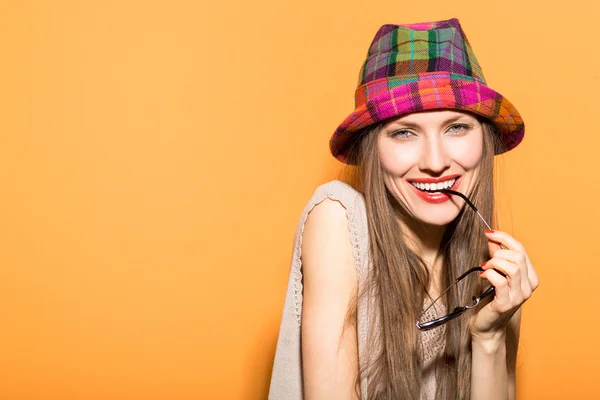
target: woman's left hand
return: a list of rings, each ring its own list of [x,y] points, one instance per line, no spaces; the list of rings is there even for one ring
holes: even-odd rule
[[[470,322],[470,330],[472,335],[483,339],[492,339],[499,336],[503,336],[508,322],[512,316],[519,308],[532,294],[539,284],[539,279],[522,244],[505,232],[499,231],[486,231],[486,235],[489,241],[489,248],[492,258],[484,264],[481,277],[489,281],[495,288],[495,292],[493,300],[485,305],[474,314]],[[498,271],[507,276],[502,276]],[[500,243],[504,248],[500,248]]]

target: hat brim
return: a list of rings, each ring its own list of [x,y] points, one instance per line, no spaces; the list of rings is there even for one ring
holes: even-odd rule
[[[517,109],[503,96],[487,86],[480,80],[467,76],[441,72],[380,78],[360,86],[356,91],[356,109],[341,123],[332,136],[329,143],[332,155],[337,159],[347,164],[355,164],[357,160],[350,160],[348,154],[349,146],[357,132],[373,124],[387,119],[425,110],[452,109],[470,112],[488,119],[497,129],[503,148],[496,151],[496,155],[512,149],[521,142],[524,136],[524,123]]]

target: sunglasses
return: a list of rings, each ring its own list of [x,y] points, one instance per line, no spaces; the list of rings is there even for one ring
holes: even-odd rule
[[[456,307],[449,313],[441,317],[426,321],[420,322],[421,318],[433,307],[438,300],[463,279],[473,273],[483,271],[481,265],[468,270],[462,274],[447,288],[436,298],[431,303],[419,316],[417,319],[416,324],[419,330],[424,331],[430,330],[440,326],[458,317],[467,311],[477,306],[483,299],[491,294],[495,292],[495,287],[491,286],[478,296],[473,296],[471,304]],[[473,203],[462,193],[449,189],[442,189],[441,191],[446,192],[461,197],[475,212],[484,223],[488,229],[492,229],[490,226],[481,215]],[[496,271],[503,275],[500,271]],[[499,246],[503,249],[502,245]]]

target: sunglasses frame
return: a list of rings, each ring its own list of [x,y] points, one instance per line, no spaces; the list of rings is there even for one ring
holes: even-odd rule
[[[419,330],[424,331],[430,330],[440,326],[458,317],[467,311],[477,306],[481,301],[483,299],[493,293],[496,289],[492,286],[488,287],[481,295],[472,297],[473,303],[470,305],[456,307],[448,314],[436,319],[424,322],[419,322],[420,318],[449,290],[460,281],[470,274],[477,271],[484,271],[480,265],[476,267],[472,268],[462,274],[447,288],[436,298],[431,303],[417,318],[416,325]],[[488,229],[492,229],[490,226],[481,215],[473,203],[462,193],[449,189],[443,189],[440,191],[456,195],[462,198],[476,213],[484,223]],[[506,276],[499,271],[498,271],[501,275]],[[501,244],[500,248],[504,248]]]

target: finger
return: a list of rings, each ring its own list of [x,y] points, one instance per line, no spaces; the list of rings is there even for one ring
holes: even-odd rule
[[[506,260],[513,263],[518,264],[517,260],[518,256],[517,258],[518,253],[516,251],[505,249],[497,249],[492,255],[492,257]],[[525,263],[524,261],[523,266],[527,267],[526,262]]]
[[[491,240],[488,237],[488,246],[489,254],[492,256],[499,250],[503,249],[498,242],[495,242]]]
[[[506,278],[502,277],[499,273],[492,269],[488,269],[490,270],[486,270],[480,274],[481,277],[489,281],[491,285],[495,287],[495,294],[494,299],[491,304],[496,303],[496,306],[494,307],[495,311],[502,312],[508,310],[510,307],[511,301],[510,290],[508,286],[508,282]]]
[[[530,282],[532,290],[535,290],[539,285],[539,279],[536,271],[535,270],[527,253],[525,253],[525,257],[527,265],[527,270],[528,278]]]
[[[531,295],[532,290],[533,292],[533,283],[529,276],[529,271],[533,269],[528,262],[526,254],[519,253],[512,250],[499,250],[494,253],[493,258],[505,260],[518,266],[520,273],[520,282],[523,298],[528,299]],[[509,281],[509,286],[513,286],[511,281]]]
[[[489,270],[496,270],[496,273],[500,272],[504,274],[508,284],[509,290],[518,289],[519,293],[521,290],[521,278],[522,280],[521,272],[521,268],[517,265],[504,259],[496,258],[495,257],[486,262],[482,268],[486,271]]]
[[[501,231],[485,230],[485,233],[488,239],[493,241],[502,245],[506,248],[512,250],[525,253],[525,249],[523,245],[506,232]]]
[[[522,284],[524,289],[534,291],[539,285],[539,279],[535,270],[532,265],[527,253],[521,253],[513,251],[514,250],[499,249],[491,255],[495,258],[504,259],[520,266],[521,270]],[[527,283],[527,287],[524,285]]]
[[[518,253],[523,253],[525,257],[525,261],[527,265],[527,275],[533,290],[539,286],[539,279],[534,269],[527,253],[523,245],[506,232],[500,231],[494,231],[486,230],[485,233],[489,240],[504,245],[507,249],[516,251]],[[494,255],[497,250],[496,246],[492,249],[490,244],[490,254]],[[491,251],[496,248],[494,252]]]

